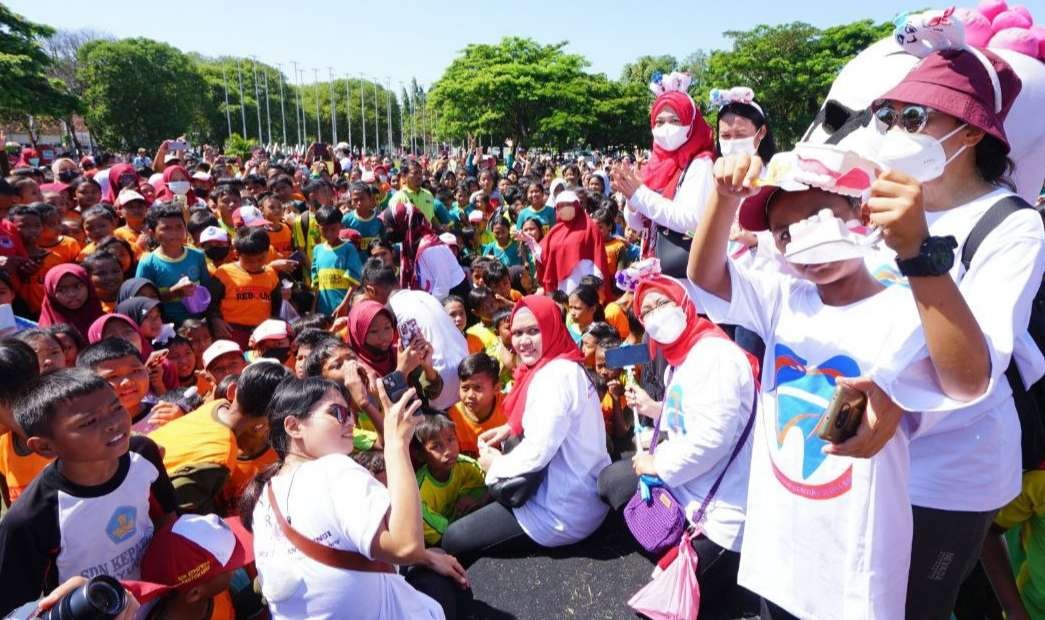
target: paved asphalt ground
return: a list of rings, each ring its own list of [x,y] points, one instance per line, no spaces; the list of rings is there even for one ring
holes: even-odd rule
[[[522,557],[480,559],[468,569],[476,598],[470,618],[495,620],[612,619],[636,618],[626,602],[650,579],[653,564],[641,554],[619,516],[611,513],[601,528],[589,539],[579,544]],[[739,590],[716,609],[706,600],[700,620],[712,620],[757,617],[757,604],[751,595]]]

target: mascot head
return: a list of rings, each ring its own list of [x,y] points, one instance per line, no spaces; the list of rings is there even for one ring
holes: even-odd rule
[[[870,110],[872,104],[899,84],[924,56],[943,49],[967,49],[982,57],[977,48],[988,49],[1007,63],[1019,78],[1022,86],[1006,117],[1004,124],[1010,147],[1009,156],[1016,165],[1012,178],[1020,195],[1033,203],[1045,180],[1045,125],[1040,119],[1045,102],[1045,29],[1034,25],[1029,11],[1023,6],[1008,7],[1003,0],[985,0],[975,9],[951,9],[899,15],[894,22],[894,35],[871,45],[847,64],[833,83],[826,100],[802,140],[817,143],[836,144],[858,152],[870,152],[877,132]]]

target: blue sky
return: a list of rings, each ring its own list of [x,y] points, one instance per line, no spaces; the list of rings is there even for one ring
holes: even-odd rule
[[[666,0],[584,2],[555,0],[425,2],[418,0],[398,0],[371,2],[327,0],[183,0],[172,2],[118,2],[107,0],[7,0],[8,7],[30,19],[62,29],[90,28],[121,37],[141,36],[170,43],[179,49],[211,56],[226,55],[253,56],[272,64],[281,63],[289,78],[289,61],[298,61],[310,83],[315,67],[324,81],[331,66],[337,76],[363,74],[383,81],[389,76],[393,86],[414,76],[423,84],[432,84],[455,55],[469,42],[495,42],[505,35],[529,36],[543,43],[569,41],[569,50],[588,57],[592,70],[617,78],[624,64],[643,54],[673,54],[681,59],[697,49],[718,49],[727,46],[723,31],[748,29],[759,23],[777,24],[798,20],[825,27],[869,17],[882,22],[903,10],[934,5],[924,0],[879,0],[868,2],[754,0],[706,2]],[[1045,20],[1045,0],[1023,0],[1042,24]]]

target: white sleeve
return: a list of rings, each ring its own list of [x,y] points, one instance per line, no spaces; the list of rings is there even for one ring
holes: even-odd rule
[[[713,190],[712,159],[704,157],[697,157],[690,163],[682,183],[673,199],[666,198],[644,185],[640,186],[629,200],[631,209],[657,223],[677,232],[693,234],[705,209],[708,198]]]
[[[681,282],[701,313],[707,314],[715,323],[740,325],[754,332],[766,342],[772,334],[779,316],[782,303],[794,292],[801,283],[785,275],[769,271],[761,271],[741,268],[732,261],[726,261],[731,281],[731,300],[724,300],[703,290],[687,279]]]
[[[374,540],[390,509],[390,498],[387,488],[372,476],[369,472],[346,455],[330,455],[319,460],[323,463],[323,473],[330,491],[330,499],[341,533],[355,546],[359,553],[371,559],[370,551]]]
[[[654,454],[655,469],[660,478],[670,486],[679,486],[711,470],[730,455],[740,434],[750,415],[754,391],[751,368],[745,357],[731,341],[718,338],[705,338],[690,353],[694,362],[684,364],[675,375],[668,389],[663,414],[669,416],[665,421],[682,432],[672,432],[669,440],[658,445]],[[670,416],[679,416],[680,420],[674,422]]]
[[[579,378],[574,373],[584,373],[578,365],[570,362],[562,363],[553,362],[538,371],[529,385],[526,400],[526,410],[523,417],[523,438],[515,448],[494,460],[487,474],[487,485],[498,480],[540,470],[549,463],[565,439],[566,432],[571,426],[571,415],[580,402],[578,391]],[[566,363],[573,367],[571,373],[566,367]]]

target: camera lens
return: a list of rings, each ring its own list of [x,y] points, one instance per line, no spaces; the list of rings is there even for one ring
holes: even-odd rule
[[[125,591],[121,584],[113,578],[108,576],[98,576],[91,579],[88,583],[67,595],[53,607],[40,617],[50,620],[108,620],[114,618],[122,612],[126,605],[126,598]]]

